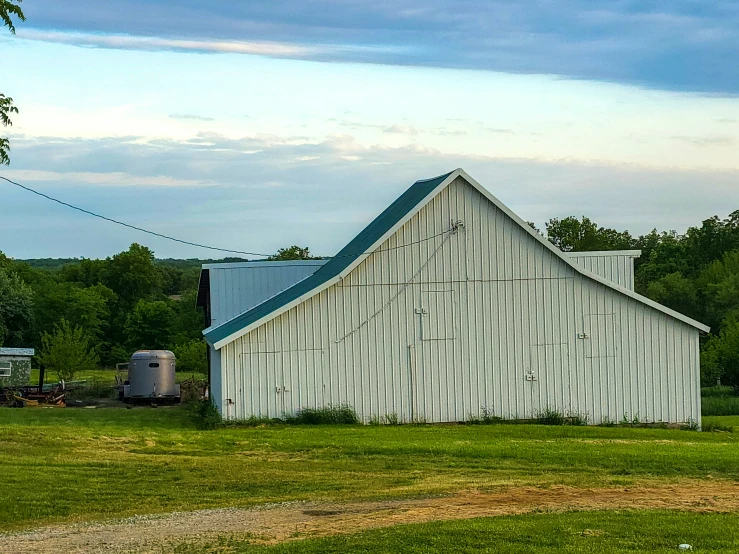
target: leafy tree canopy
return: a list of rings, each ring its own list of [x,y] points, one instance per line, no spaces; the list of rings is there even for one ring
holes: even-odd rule
[[[584,251],[617,250],[631,249],[635,242],[628,231],[620,232],[613,229],[600,227],[588,218],[584,216],[580,219],[570,216],[563,219],[553,218],[545,224],[547,237],[555,246],[564,251]]]
[[[13,17],[21,21],[25,21],[25,17],[20,7],[21,0],[0,0],[0,20],[14,35],[16,30]],[[10,117],[12,113],[18,113],[18,109],[13,105],[13,99],[0,93],[0,124],[5,127],[11,126],[12,122]],[[8,152],[10,149],[9,139],[0,137],[0,165],[8,165],[10,161]]]
[[[276,254],[267,258],[268,261],[298,260],[322,259],[319,257],[311,257],[308,247],[302,247],[295,245],[285,248],[280,248]]]
[[[146,349],[167,349],[173,336],[176,318],[176,314],[169,302],[162,300],[142,300],[137,302],[132,312],[128,317],[125,324],[125,334],[126,342],[131,350]]]
[[[30,339],[32,323],[33,290],[21,280],[17,274],[9,272],[5,269],[0,268],[0,346],[15,347],[26,347],[25,341]]]

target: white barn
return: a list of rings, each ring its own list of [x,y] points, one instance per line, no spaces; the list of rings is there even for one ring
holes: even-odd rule
[[[561,253],[460,168],[448,174],[416,182],[328,263],[302,266],[303,272],[290,278],[251,305],[237,304],[218,311],[235,317],[210,319],[204,335],[211,348],[211,392],[224,418],[277,417],[308,407],[349,404],[364,421],[394,413],[402,421],[461,422],[486,410],[504,418],[529,418],[548,408],[565,413],[587,415],[591,423],[636,418],[650,422],[700,422],[699,334],[710,331],[706,326],[633,292],[633,260],[639,252]],[[208,288],[211,298],[202,304],[215,304],[212,276]],[[215,294],[220,303],[226,291]]]

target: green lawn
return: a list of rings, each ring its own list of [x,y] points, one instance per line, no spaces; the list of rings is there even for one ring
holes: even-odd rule
[[[79,372],[75,375],[74,380],[86,380],[91,383],[102,384],[109,383],[112,387],[115,383],[116,370],[95,370],[93,371],[83,371]],[[198,379],[206,379],[205,375],[199,373],[187,372],[177,372],[175,375],[178,383],[194,377]],[[53,371],[47,371],[45,374],[45,383],[53,383],[58,382],[58,375]],[[37,386],[39,378],[39,369],[31,369],[31,383]]]
[[[739,432],[739,415],[734,415],[730,416],[706,416],[701,419],[704,426],[712,422],[728,427],[734,427],[736,432]]]
[[[468,553],[545,554],[578,553],[619,554],[679,552],[678,544],[691,544],[695,552],[731,554],[739,552],[739,514],[700,514],[658,511],[603,511],[524,515],[396,526],[357,534],[291,542],[270,547],[249,545],[248,541],[226,539],[210,545],[180,545],[172,549],[178,554],[202,554],[214,552],[253,554],[309,554],[396,553],[425,554]]]
[[[0,529],[16,529],[57,521],[75,521],[212,507],[243,506],[292,500],[350,500],[438,495],[471,488],[492,489],[518,485],[605,486],[673,482],[683,479],[739,479],[739,433],[704,433],[675,430],[583,427],[552,427],[531,425],[370,427],[366,426],[280,426],[260,428],[225,428],[214,431],[196,431],[186,407],[137,408],[0,409],[0,464],[3,469],[0,491]]]

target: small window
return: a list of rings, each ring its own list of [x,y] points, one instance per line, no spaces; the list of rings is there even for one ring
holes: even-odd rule
[[[149,363],[149,367],[152,368],[157,368],[159,367],[159,363]]]
[[[12,362],[8,361],[0,361],[0,377],[10,377],[12,372]]]

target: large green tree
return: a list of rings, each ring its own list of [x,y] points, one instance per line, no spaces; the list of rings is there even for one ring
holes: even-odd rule
[[[176,321],[176,314],[169,302],[161,300],[142,300],[138,301],[127,319],[124,327],[126,343],[131,350],[144,349],[165,349],[170,348]]]
[[[106,261],[104,274],[102,275],[103,283],[117,295],[121,308],[128,309],[134,306],[139,299],[152,297],[158,293],[162,295],[162,277],[154,263],[155,258],[152,250],[134,242],[128,250],[115,255]]]
[[[91,339],[80,326],[75,327],[63,318],[54,328],[53,333],[44,333],[41,340],[42,346],[38,358],[39,362],[46,368],[56,372],[59,378],[65,380],[72,380],[78,372],[94,370],[98,368],[99,359],[94,347],[90,345]]]
[[[25,17],[19,5],[23,0],[0,0],[0,19],[5,27],[9,29],[11,33],[15,34],[15,29],[14,18],[25,22]],[[14,106],[13,99],[0,93],[0,124],[5,127],[12,126],[11,113],[18,113],[17,107]],[[9,140],[0,136],[0,165],[8,165],[10,161],[8,152],[10,148]]]
[[[30,337],[32,326],[32,303],[33,293],[30,287],[20,279],[18,275],[0,267],[0,346],[19,347],[29,346],[26,342]]]

